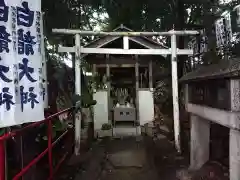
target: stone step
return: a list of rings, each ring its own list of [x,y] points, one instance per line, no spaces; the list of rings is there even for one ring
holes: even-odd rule
[[[113,136],[139,136],[141,134],[141,130],[140,126],[136,127],[122,126],[118,127],[113,128]]]

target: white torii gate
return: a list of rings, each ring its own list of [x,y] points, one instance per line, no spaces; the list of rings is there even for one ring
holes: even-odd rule
[[[200,32],[196,31],[177,31],[173,30],[166,32],[105,32],[87,31],[64,29],[53,29],[53,33],[67,34],[71,35],[75,35],[75,47],[59,47],[58,52],[70,52],[75,53],[76,57],[75,68],[75,93],[81,96],[81,53],[88,54],[113,54],[136,55],[171,55],[172,75],[172,88],[173,104],[174,126],[174,130],[175,146],[178,152],[181,153],[180,138],[180,130],[179,113],[178,90],[178,85],[177,62],[177,55],[192,55],[194,50],[186,49],[178,49],[177,47],[176,36],[196,35]],[[134,36],[171,36],[171,48],[167,49],[124,49],[102,48],[85,48],[80,45],[81,40],[81,36],[94,36],[108,36],[106,35],[114,36],[121,36],[125,37]],[[81,112],[77,112],[75,119],[75,154],[79,155],[80,149],[81,127]]]

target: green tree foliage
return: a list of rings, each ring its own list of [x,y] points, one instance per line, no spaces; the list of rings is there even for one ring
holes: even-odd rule
[[[73,36],[68,36],[56,35],[52,33],[52,28],[61,28],[86,29],[91,30],[97,24],[102,24],[93,18],[101,13],[101,7],[97,7],[85,2],[76,0],[42,0],[42,10],[44,13],[44,33],[46,37],[46,51],[48,72],[49,90],[49,98],[50,112],[52,113],[56,112],[59,108],[62,109],[68,107],[72,105],[72,97],[74,93],[74,85],[75,87],[74,78],[74,70],[66,65],[62,59],[67,58],[68,54],[61,54],[57,53],[56,49],[59,44],[63,44],[67,46],[74,46],[74,40]],[[87,37],[82,39],[82,43],[86,43],[93,39],[91,37]],[[87,82],[82,84],[84,94],[88,94],[86,90],[87,86]],[[86,69],[87,65],[83,63],[83,69]],[[53,48],[48,48],[50,44]],[[74,61],[73,64],[74,67]]]
[[[63,44],[71,46],[74,44],[73,37],[63,36],[54,36],[51,32],[52,28],[79,28],[85,30],[91,30],[98,26],[103,27],[104,30],[111,30],[120,25],[123,24],[128,27],[137,31],[164,31],[172,29],[174,25],[176,29],[205,29],[208,37],[208,43],[209,51],[205,56],[204,60],[208,63],[209,59],[214,60],[216,55],[215,49],[216,45],[215,35],[213,32],[213,25],[215,20],[219,17],[219,13],[230,8],[238,2],[233,0],[230,4],[220,5],[218,0],[162,0],[160,1],[154,0],[82,0],[43,0],[42,7],[45,14],[45,33],[49,42],[52,44]],[[186,59],[186,57],[179,57],[179,78],[183,74],[182,70]],[[182,48],[187,45],[185,43],[188,39],[179,38],[179,48]],[[64,72],[64,68],[61,68],[57,71],[59,75],[56,79],[60,79],[65,77]],[[86,43],[93,39],[91,37],[85,37],[81,43]],[[107,18],[101,18],[104,14],[108,14]],[[169,45],[167,40],[165,45]]]

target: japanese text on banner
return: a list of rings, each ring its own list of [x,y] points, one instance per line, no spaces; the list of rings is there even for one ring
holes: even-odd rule
[[[19,0],[0,0],[0,58],[1,56],[0,65],[0,127],[4,127],[42,120],[44,118],[43,97],[44,96],[42,82],[42,66],[41,43],[41,28],[40,30],[41,13],[40,0],[36,1],[26,0],[25,1]]]

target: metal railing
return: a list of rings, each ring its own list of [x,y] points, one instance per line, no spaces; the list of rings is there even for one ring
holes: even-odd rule
[[[14,131],[3,134],[5,135],[0,136],[0,180],[4,180],[9,179],[7,176],[6,171],[7,167],[6,162],[6,153],[5,142],[10,139],[15,137],[20,136],[25,133],[26,133],[26,131],[35,127],[40,127],[40,125],[45,124],[47,125],[47,148],[39,154],[33,159],[16,174],[12,179],[15,180],[21,179],[30,169],[32,167],[38,163],[44,156],[48,154],[48,161],[49,173],[48,178],[49,180],[53,179],[54,175],[58,170],[61,165],[64,161],[69,153],[73,153],[71,152],[65,152],[63,156],[60,159],[55,167],[53,167],[53,154],[52,150],[55,146],[56,144],[73,130],[73,128],[69,127],[54,141],[53,140],[53,121],[58,120],[59,120],[58,117],[66,113],[70,113],[70,115],[73,111],[73,108],[69,108],[49,116],[40,122],[32,123],[18,130],[14,130]],[[73,142],[69,142],[73,144],[75,143]]]

